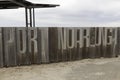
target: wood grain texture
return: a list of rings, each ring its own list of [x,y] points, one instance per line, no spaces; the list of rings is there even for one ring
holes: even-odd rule
[[[16,35],[17,41],[17,57],[18,55],[17,61],[18,65],[26,65],[30,64],[30,62],[28,50],[28,42],[27,44],[28,40],[28,36],[26,35],[28,35],[28,31],[27,28],[18,28],[16,29],[16,33],[17,37]]]
[[[91,59],[104,57],[105,58],[109,58],[118,56],[120,52],[120,28],[106,27],[108,28],[102,27],[63,27],[59,28],[55,27],[47,28],[48,27],[42,28],[43,27],[33,28],[25,28],[20,27],[12,28],[8,27],[10,28],[0,28],[0,67],[7,66],[5,67],[24,65],[38,64],[47,63],[57,62],[68,61],[72,61],[76,60],[85,59],[91,58]]]
[[[9,66],[7,67],[12,66],[16,66],[17,65],[16,58],[16,41],[15,32],[15,28],[3,28],[4,44],[3,42],[4,48],[4,58],[5,64],[4,62],[5,66]]]
[[[41,43],[40,41],[41,45],[41,63],[49,63],[49,42],[48,44],[49,39],[48,32],[48,28],[39,28],[37,29],[41,30]]]
[[[28,50],[30,62],[32,64],[39,63],[40,59],[39,61],[40,57],[38,56],[40,56],[38,52],[38,40],[37,42],[38,38],[37,40],[38,36],[37,28],[29,28],[28,31]]]
[[[3,57],[3,39],[2,32],[2,28],[0,28],[0,67],[3,67],[4,66]]]

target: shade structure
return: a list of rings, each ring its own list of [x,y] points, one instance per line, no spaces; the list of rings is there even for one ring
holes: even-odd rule
[[[52,4],[37,4],[24,0],[0,0],[0,9],[11,9],[23,7],[32,8],[47,8],[59,6],[60,5]]]
[[[60,6],[56,4],[38,4],[30,2],[26,0],[0,0],[0,9],[14,9],[21,8],[25,8],[26,23],[26,27],[30,26],[31,27],[35,27],[35,13],[34,8],[50,8]]]

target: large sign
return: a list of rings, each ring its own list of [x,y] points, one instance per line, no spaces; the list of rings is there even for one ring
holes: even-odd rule
[[[89,28],[91,27],[83,28],[71,27],[69,28],[0,28],[0,65],[1,67],[6,66],[13,66],[24,65],[37,64],[54,62],[65,61],[70,61],[89,58],[112,57],[116,57],[118,54],[118,49],[119,45],[117,44],[118,42],[118,28],[98,28],[100,27],[94,28]]]
[[[73,60],[87,58],[91,58],[108,57],[114,57],[118,55],[116,54],[118,54],[116,50],[117,48],[117,30],[118,32],[117,28],[91,28],[87,27],[89,28],[50,28],[49,33],[49,44],[51,45],[50,49],[50,53],[55,53],[54,54],[56,56],[52,56],[54,55],[52,54],[51,55],[51,59],[54,59],[54,60],[51,61],[56,61],[56,59],[53,58],[57,58],[58,62],[60,59],[60,61],[62,60],[64,61],[69,60]]]

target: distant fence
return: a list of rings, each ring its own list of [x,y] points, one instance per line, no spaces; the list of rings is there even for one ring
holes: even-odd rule
[[[118,56],[119,52],[119,46],[120,42],[119,41],[120,37],[119,32],[120,29],[118,28],[111,28],[113,27],[105,28],[98,28],[100,27],[92,28],[89,27],[85,28],[72,27],[66,28],[22,28],[17,28],[19,27],[14,28],[10,27],[11,28],[0,28],[0,67],[6,67],[23,65],[38,64],[55,62],[68,61],[78,60],[82,59],[93,58],[107,57],[109,58]]]

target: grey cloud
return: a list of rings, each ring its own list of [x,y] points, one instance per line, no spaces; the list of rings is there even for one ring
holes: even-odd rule
[[[115,24],[120,22],[119,16],[120,18],[120,10],[119,12],[120,5],[119,7],[120,1],[118,0],[63,0],[65,1],[61,0],[31,0],[29,1],[44,3],[57,3],[61,5],[60,7],[47,9],[36,9],[36,25],[39,26],[53,26],[51,25],[58,26],[62,25],[65,26],[69,26],[84,25],[88,25],[88,26],[92,24],[94,25],[107,24]],[[6,17],[2,11],[0,14],[0,26],[24,26],[25,24],[24,13],[24,9],[19,9],[17,10],[12,10],[14,11],[8,10],[9,11],[4,11],[6,15]]]

